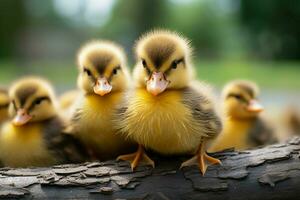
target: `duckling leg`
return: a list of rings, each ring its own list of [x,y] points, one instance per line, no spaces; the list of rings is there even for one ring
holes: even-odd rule
[[[142,145],[140,145],[139,144],[138,149],[135,153],[130,154],[122,155],[117,158],[117,160],[122,160],[129,161],[131,164],[131,168],[133,172],[135,169],[139,164],[141,162],[145,163],[147,165],[151,165],[154,169],[155,165],[155,164],[153,160],[149,158],[145,152],[145,151]]]
[[[207,162],[211,164],[221,164],[221,161],[218,159],[212,157],[208,155],[207,154],[205,150],[205,142],[202,140],[197,151],[195,156],[188,160],[182,163],[181,168],[193,165],[198,165],[200,172],[204,175],[206,171],[208,166],[206,162]]]

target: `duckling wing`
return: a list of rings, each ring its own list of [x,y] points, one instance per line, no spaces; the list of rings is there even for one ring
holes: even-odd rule
[[[221,132],[222,126],[221,120],[216,111],[214,107],[214,103],[212,98],[209,96],[212,94],[208,94],[208,92],[207,88],[202,88],[205,87],[198,83],[199,84],[193,85],[183,90],[183,96],[182,101],[191,111],[193,118],[197,123],[201,126],[204,133],[208,138],[213,138],[215,137]]]
[[[79,163],[85,161],[86,161],[89,159],[89,155],[86,148],[84,146],[79,140],[72,135],[64,133],[61,133],[60,138],[61,136],[61,142],[57,144],[61,147],[62,147],[61,154],[62,156],[63,154],[63,162],[68,163]]]
[[[66,126],[64,130],[64,132],[70,134],[75,135],[76,133],[77,128],[76,125],[81,120],[83,111],[82,107],[84,99],[84,95],[82,93],[75,101],[71,108],[70,108],[69,112],[69,116],[70,117],[66,118],[66,122],[67,120]]]
[[[82,113],[82,109],[78,108],[77,108],[73,114],[72,119],[71,119],[73,123],[75,123],[81,119]]]
[[[80,120],[81,120],[83,111],[79,106],[78,108],[74,109],[72,113],[71,118],[68,120],[66,120],[66,126],[64,128],[63,132],[68,134],[71,135],[76,135],[77,133],[78,128],[77,125],[78,125]]]
[[[275,139],[274,129],[271,128],[263,119],[259,118],[258,118],[254,124],[254,125],[250,131],[249,134],[249,138],[248,138],[251,145],[254,147],[270,144],[276,143],[277,141],[276,137]]]
[[[49,121],[46,125],[44,131],[44,135],[47,146],[50,151],[51,152],[56,156],[57,160],[61,163],[69,163],[80,162],[84,161],[87,157],[87,153],[84,147],[74,136],[67,133],[63,132],[64,128],[63,121],[58,118],[54,118]]]

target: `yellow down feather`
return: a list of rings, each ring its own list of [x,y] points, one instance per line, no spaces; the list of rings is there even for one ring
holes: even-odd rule
[[[0,155],[1,161],[5,166],[16,167],[41,166],[47,166],[52,165],[56,163],[55,159],[47,149],[46,144],[44,143],[42,131],[42,126],[37,123],[25,125],[21,127],[15,126],[8,122],[1,127],[0,142]]]
[[[190,109],[187,108],[182,102],[182,90],[168,90],[158,96],[154,96],[145,90],[143,89],[137,89],[129,102],[126,118],[125,120],[121,122],[122,130],[139,143],[144,145],[146,148],[151,145],[151,149],[152,149],[163,154],[174,154],[193,153],[197,149],[201,137],[205,136],[202,129],[193,117]]]

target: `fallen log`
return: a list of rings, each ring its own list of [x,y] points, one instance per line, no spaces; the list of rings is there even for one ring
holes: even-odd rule
[[[265,199],[294,199],[299,198],[300,194],[300,137],[291,140],[283,144],[277,144],[261,148],[241,152],[237,152],[230,150],[213,154],[222,161],[222,166],[210,166],[204,177],[200,174],[197,167],[190,167],[179,170],[180,163],[188,157],[182,157],[162,158],[155,155],[156,168],[152,169],[146,166],[137,168],[136,172],[131,172],[128,163],[113,161],[63,165],[54,166],[49,168],[27,168],[23,169],[3,168],[0,169],[0,198],[47,199],[165,199]]]

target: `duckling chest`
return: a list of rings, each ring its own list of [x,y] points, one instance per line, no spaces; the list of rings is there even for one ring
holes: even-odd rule
[[[116,134],[116,123],[115,114],[118,103],[121,103],[122,99],[121,95],[116,95],[116,96],[106,99],[95,97],[96,96],[87,97],[83,104],[82,111],[78,128],[78,135],[83,141],[89,145],[105,146],[109,145],[112,146],[116,145],[120,142],[122,142],[122,138],[120,138],[120,135]]]
[[[245,121],[246,122],[240,121],[242,122],[228,120],[225,124],[224,129],[220,136],[219,142],[223,149],[219,148],[219,150],[220,150],[233,147],[237,150],[242,150],[246,149],[250,147],[248,141],[248,134],[250,129],[253,123],[249,122]]]
[[[6,124],[1,128],[0,139],[0,156],[1,160],[6,166],[17,167],[40,166],[47,166],[55,163],[55,159],[48,150],[44,141],[42,133],[42,129],[39,125],[31,126],[16,127],[10,124]]]
[[[169,92],[155,97],[147,92],[141,91],[137,91],[135,98],[130,101],[125,119],[122,123],[123,131],[128,133],[133,139],[147,147],[164,154],[175,154],[186,153],[195,151],[199,144],[202,134],[197,131],[199,127],[193,118],[191,111],[186,105],[182,103],[182,95],[178,92]]]

